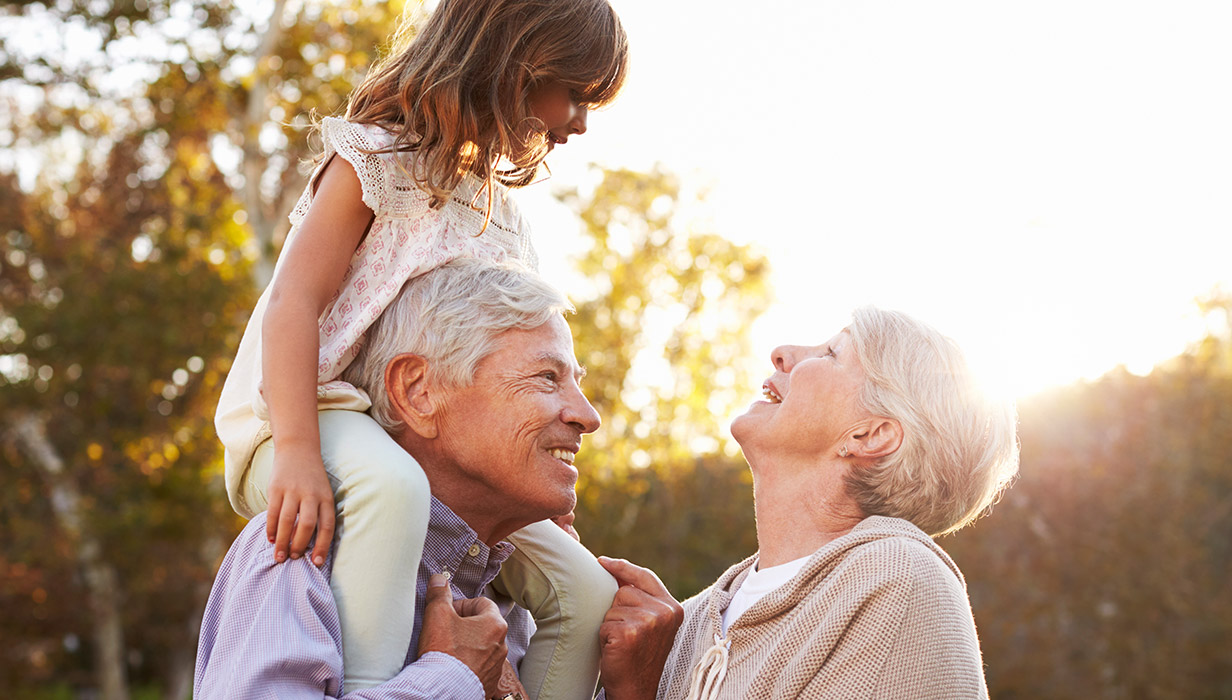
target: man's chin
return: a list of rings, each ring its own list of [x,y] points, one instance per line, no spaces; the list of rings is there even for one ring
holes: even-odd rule
[[[552,517],[562,517],[572,514],[576,508],[577,502],[577,496],[575,491],[571,489],[566,498],[561,499],[562,510]]]
[[[568,493],[563,493],[558,499],[554,499],[552,507],[552,515],[548,518],[558,518],[570,515],[574,512],[577,504],[577,498],[576,493],[571,487]]]

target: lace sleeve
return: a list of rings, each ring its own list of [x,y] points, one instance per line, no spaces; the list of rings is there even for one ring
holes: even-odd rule
[[[395,191],[392,156],[388,153],[368,153],[388,145],[380,136],[386,133],[376,129],[370,131],[362,125],[354,124],[338,118],[328,117],[322,121],[321,131],[324,144],[323,158],[311,176],[308,184],[289,216],[293,230],[299,226],[310,208],[317,180],[334,155],[339,155],[352,165],[360,181],[362,193],[362,200],[378,217],[387,209]]]
[[[393,188],[392,157],[390,153],[368,153],[388,146],[390,139],[379,138],[387,132],[366,129],[363,125],[351,123],[339,118],[327,117],[322,122],[322,135],[325,146],[326,160],[336,153],[352,165],[361,183],[363,202],[378,215],[384,211],[390,200]]]

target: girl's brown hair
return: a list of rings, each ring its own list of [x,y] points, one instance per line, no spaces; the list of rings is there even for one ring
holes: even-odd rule
[[[376,64],[349,99],[347,120],[380,126],[395,134],[394,151],[414,151],[419,155],[409,174],[431,197],[432,207],[442,206],[467,172],[487,181],[490,201],[492,180],[514,187],[529,184],[550,149],[543,123],[531,115],[526,99],[533,88],[555,81],[569,88],[579,104],[594,108],[613,101],[626,75],[628,51],[626,34],[608,0],[442,0],[428,20],[418,29],[405,17],[395,34],[388,54]],[[513,165],[505,170],[496,167],[502,156]]]

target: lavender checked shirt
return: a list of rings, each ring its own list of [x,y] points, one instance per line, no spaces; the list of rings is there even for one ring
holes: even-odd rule
[[[238,536],[221,565],[207,604],[199,640],[193,697],[199,700],[242,698],[338,698],[344,676],[341,635],[336,605],[329,584],[332,556],[320,570],[304,558],[275,565],[272,545],[265,539],[265,514],[259,514]],[[434,651],[415,659],[428,579],[433,573],[449,572],[454,598],[486,596],[494,600],[508,623],[507,647],[515,669],[524,655],[535,625],[527,611],[491,591],[489,585],[514,547],[503,541],[489,548],[464,521],[436,499],[432,497],[428,530],[416,583],[415,627],[402,671],[388,682],[342,696],[347,700],[484,700],[483,687],[473,672],[454,657]]]

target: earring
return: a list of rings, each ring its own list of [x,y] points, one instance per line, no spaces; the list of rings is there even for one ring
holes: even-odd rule
[[[849,452],[848,448],[844,445],[839,448],[838,453],[840,457],[845,457],[849,456]]]

